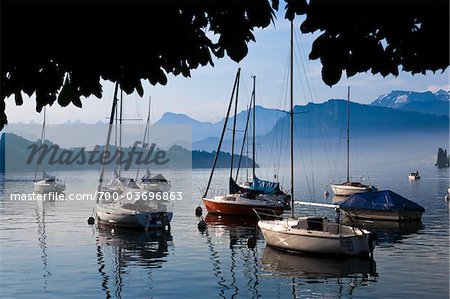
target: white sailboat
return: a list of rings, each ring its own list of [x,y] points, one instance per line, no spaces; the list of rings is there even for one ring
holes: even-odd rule
[[[349,226],[343,225],[339,222],[335,222],[330,220],[325,217],[295,217],[294,208],[294,182],[293,127],[294,114],[293,103],[293,23],[291,20],[290,67],[290,158],[291,194],[291,217],[273,220],[259,220],[258,225],[261,230],[265,240],[268,245],[277,249],[295,252],[335,255],[355,256],[368,255],[373,251],[374,243],[369,232],[361,229]],[[337,208],[333,205],[308,203],[303,202],[299,204],[312,205],[318,205],[324,207]],[[261,214],[255,210],[257,216]]]
[[[352,181],[350,175],[349,154],[350,150],[349,135],[350,101],[350,87],[348,87],[347,108],[347,167],[347,178],[345,182],[341,183],[334,183],[330,184],[332,190],[335,195],[340,196],[349,196],[355,193],[365,192],[369,192],[378,191],[377,187],[359,182]]]
[[[42,178],[38,180],[37,177],[38,168],[39,164],[37,164],[35,174],[34,181],[33,186],[34,184],[34,192],[46,193],[51,192],[62,192],[65,190],[66,186],[64,182],[58,179],[54,176],[50,175],[43,169]],[[46,109],[44,106],[44,117],[40,142],[42,146],[45,142],[45,136],[46,114]]]
[[[152,175],[149,169],[147,169],[145,175],[141,179],[141,183],[140,181],[139,187],[147,191],[154,192],[166,192],[170,191],[171,187],[172,187],[170,183],[162,174]],[[149,141],[150,117],[151,111],[151,97],[149,100],[149,106],[146,124],[144,132],[143,140],[142,145],[143,145],[142,149],[145,150],[145,144],[149,145]],[[139,176],[140,166],[139,164],[135,180],[137,181]]]
[[[162,229],[169,230],[171,221],[173,216],[172,205],[168,201],[157,200],[149,194],[149,192],[139,188],[132,179],[121,178],[119,174],[115,176],[118,177],[116,184],[108,187],[103,186],[103,180],[105,168],[105,161],[103,161],[99,180],[96,205],[96,216],[99,223],[104,225],[133,228],[138,229]],[[104,160],[109,148],[117,101],[118,82],[116,84],[106,144],[103,155]]]

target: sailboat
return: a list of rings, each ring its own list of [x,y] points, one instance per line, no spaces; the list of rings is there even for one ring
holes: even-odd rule
[[[107,196],[112,196],[117,198],[125,189],[135,189],[139,191],[139,187],[134,179],[129,177],[123,177],[121,171],[121,166],[118,162],[114,171],[114,176],[111,180],[106,186],[102,186],[102,192],[110,194]],[[122,132],[123,110],[123,91],[121,91],[120,102],[120,111],[118,114],[118,109],[115,109],[114,116],[116,121],[115,126],[115,140],[114,149],[117,150],[117,147],[121,152],[122,148]],[[114,119],[110,119],[111,127]],[[119,101],[118,98],[114,100]],[[117,146],[117,139],[119,143]]]
[[[333,193],[338,196],[349,196],[355,193],[365,192],[369,192],[378,191],[377,187],[372,185],[368,185],[358,182],[351,181],[350,173],[349,158],[350,145],[349,138],[349,122],[350,114],[349,116],[350,110],[350,87],[348,87],[347,108],[347,167],[347,177],[346,181],[342,183],[338,183],[330,184],[332,189]]]
[[[120,190],[116,192],[103,186],[103,180],[105,169],[105,158],[109,148],[117,101],[118,83],[116,83],[106,144],[104,149],[103,158],[104,160],[102,164],[96,201],[96,216],[99,224],[121,227],[140,229],[161,229],[170,230],[170,222],[173,216],[170,202],[153,200],[148,193],[148,192],[132,184],[133,180],[120,180],[120,175],[116,174],[119,177],[117,185]]]
[[[251,188],[243,187],[238,185],[233,177],[233,170],[234,146],[236,126],[236,121],[240,71],[240,67],[237,72],[229,104],[227,113],[216,153],[207,186],[202,197],[203,202],[209,213],[245,216],[255,216],[253,209],[270,211],[278,215],[282,214],[284,210],[284,204],[278,200],[276,193],[279,188],[278,183],[268,182],[265,184],[261,184],[259,188],[256,188],[256,181],[254,181]],[[219,156],[221,146],[227,126],[228,120],[233,102],[235,102],[234,111],[234,120],[232,133],[231,160],[229,182],[229,191],[226,195],[216,192],[215,196],[208,197],[208,193],[214,172],[218,156]]]
[[[261,217],[257,224],[261,230],[265,240],[268,245],[277,249],[294,252],[298,252],[333,255],[356,256],[368,256],[374,250],[374,244],[371,235],[368,231],[354,227],[343,225],[339,222],[332,221],[323,216],[315,217],[317,216],[296,217],[294,209],[294,165],[293,136],[294,105],[293,104],[293,23],[291,20],[290,49],[290,154],[291,199],[291,217],[272,220],[263,220]],[[301,202],[298,204],[326,207],[337,209],[336,205]],[[261,213],[255,210],[255,212],[260,218]]]
[[[279,182],[264,180],[259,179],[256,175],[256,140],[256,89],[255,91],[256,83],[256,76],[252,76],[253,80],[253,87],[250,105],[252,109],[253,122],[252,127],[253,131],[252,138],[252,181],[247,181],[239,186],[241,191],[254,192],[258,192],[269,195],[273,196],[274,200],[279,201],[283,204],[285,209],[290,209],[290,195],[281,190]],[[250,113],[250,106],[248,111],[246,127],[245,127],[239,162],[236,177],[237,181],[240,164],[242,158],[244,146],[246,141],[248,125]]]
[[[147,191],[156,192],[166,192],[170,191],[171,187],[170,183],[162,174],[152,175],[149,169],[147,169],[145,175],[141,178],[141,182],[139,187]],[[143,145],[143,151],[149,143],[149,133],[148,133],[150,126],[151,101],[151,97],[149,100],[149,106],[146,124],[144,134],[142,145]],[[136,175],[136,182],[139,176],[140,165],[138,165],[138,169]]]
[[[44,193],[51,192],[63,192],[66,187],[65,183],[53,176],[45,172],[43,168],[42,178],[38,180],[37,177],[38,168],[39,164],[37,164],[35,174],[34,181],[33,186],[34,184],[34,192],[40,192]],[[45,136],[46,114],[46,109],[44,106],[44,117],[40,141],[42,146],[45,142]]]

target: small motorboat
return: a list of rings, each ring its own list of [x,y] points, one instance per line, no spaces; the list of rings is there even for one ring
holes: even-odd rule
[[[410,180],[418,180],[422,177],[420,176],[418,171],[414,172],[409,173],[408,178]]]

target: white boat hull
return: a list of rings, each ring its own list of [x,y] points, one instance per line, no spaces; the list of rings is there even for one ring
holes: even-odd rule
[[[268,245],[278,249],[289,251],[321,254],[359,256],[364,255],[368,255],[374,249],[367,234],[357,233],[358,229],[354,230],[355,234],[347,234],[333,233],[326,231],[322,231],[298,228],[293,228],[299,221],[292,219],[284,219],[286,220],[259,221],[258,224]]]
[[[105,225],[123,227],[127,228],[146,229],[163,229],[170,225],[170,221],[172,220],[173,214],[172,212],[138,212],[120,208],[116,209],[109,208],[102,205],[97,205],[97,209],[96,213],[98,222]]]
[[[62,192],[65,190],[66,186],[65,184],[58,180],[57,180],[53,182],[46,182],[45,180],[41,180],[41,181],[34,182],[34,192],[46,193],[47,192]]]
[[[361,187],[357,186],[353,186],[338,184],[331,184],[331,188],[333,192],[336,196],[349,196],[355,193],[359,193],[366,192],[375,191],[373,187],[374,186],[367,186]]]
[[[169,192],[171,188],[171,184],[167,182],[163,183],[142,183],[140,184],[140,188],[151,192]]]

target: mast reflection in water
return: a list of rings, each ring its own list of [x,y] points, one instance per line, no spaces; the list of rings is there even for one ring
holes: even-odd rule
[[[204,219],[207,224],[207,228],[202,235],[206,237],[207,246],[210,252],[209,258],[212,262],[213,274],[219,286],[219,293],[211,298],[217,297],[226,298],[236,298],[237,296],[245,298],[257,298],[261,297],[259,286],[260,284],[258,276],[258,254],[256,249],[257,225],[257,218],[240,217],[225,215],[217,215],[208,213]],[[228,239],[229,243],[227,252],[223,243]]]
[[[43,290],[46,290],[48,281],[48,277],[52,275],[49,269],[48,257],[46,240],[47,238],[46,227],[46,223],[45,219],[47,210],[50,205],[54,204],[54,201],[43,200],[41,201],[36,201],[36,209],[35,207],[38,238],[38,242],[42,253],[41,255],[42,267],[43,275],[42,273],[43,281]]]
[[[153,271],[162,267],[166,261],[165,258],[168,254],[168,249],[172,244],[172,237],[170,232],[160,230],[150,231],[142,231],[120,228],[114,228],[102,226],[98,226],[96,241],[98,270],[102,278],[101,282],[102,288],[107,298],[113,297],[117,298],[126,297],[126,294],[139,294],[142,290],[142,294],[151,295],[153,276]]]

